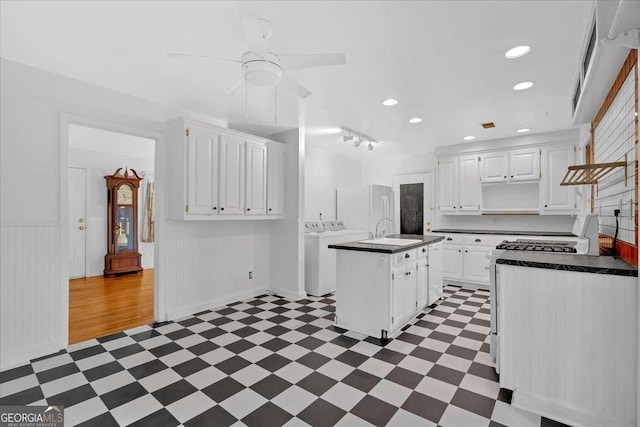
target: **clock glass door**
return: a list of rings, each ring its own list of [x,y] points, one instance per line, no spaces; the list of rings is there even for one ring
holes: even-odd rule
[[[115,251],[117,253],[134,250],[134,241],[133,236],[135,236],[135,231],[136,225],[134,221],[133,210],[133,206],[118,206],[116,222],[114,228],[115,240],[116,244]]]

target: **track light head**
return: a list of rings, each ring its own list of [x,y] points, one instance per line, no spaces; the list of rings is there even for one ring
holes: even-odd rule
[[[373,148],[372,142],[369,142],[368,146],[368,150],[371,151],[373,151],[374,147]]]
[[[362,139],[358,138],[356,140],[355,138],[354,145],[355,147],[359,147],[362,142]]]
[[[352,135],[346,135],[344,136],[343,137],[343,142],[347,143],[355,140],[355,137]]]

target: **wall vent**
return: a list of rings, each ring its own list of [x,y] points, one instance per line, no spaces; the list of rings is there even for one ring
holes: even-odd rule
[[[493,128],[495,127],[495,123],[491,122],[485,122],[487,123],[482,123],[481,125],[484,129],[488,129]]]

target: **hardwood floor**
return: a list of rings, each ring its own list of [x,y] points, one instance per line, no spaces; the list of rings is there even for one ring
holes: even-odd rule
[[[77,279],[70,279],[69,284],[69,343],[71,344],[99,337],[142,325],[152,323],[154,319],[154,269],[146,269],[140,273],[107,278],[101,276]]]

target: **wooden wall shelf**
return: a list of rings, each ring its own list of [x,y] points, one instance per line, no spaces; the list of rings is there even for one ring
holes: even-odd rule
[[[621,162],[614,162],[594,164],[569,166],[567,171],[560,185],[562,186],[573,185],[580,185],[597,184],[599,180],[614,170],[621,167],[624,168],[625,180],[625,188],[627,185],[627,172],[626,168],[627,164],[627,156],[625,153],[625,160]]]

